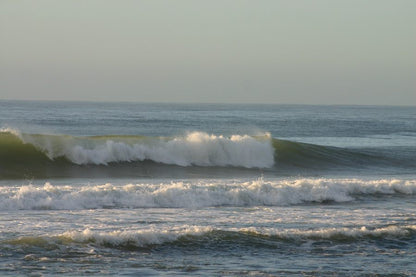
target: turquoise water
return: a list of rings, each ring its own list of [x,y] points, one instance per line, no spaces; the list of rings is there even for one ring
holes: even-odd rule
[[[0,271],[0,275],[10,276],[43,275],[144,276],[149,275],[236,276],[415,276],[416,236],[416,107],[410,107],[177,104],[164,104],[0,101]]]

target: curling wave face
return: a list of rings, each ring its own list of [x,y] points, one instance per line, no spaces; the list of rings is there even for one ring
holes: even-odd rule
[[[39,176],[45,176],[58,170],[68,168],[71,164],[78,166],[70,169],[78,168],[87,165],[97,166],[150,161],[156,163],[186,167],[192,166],[215,167],[269,168],[274,165],[274,152],[270,137],[267,133],[256,137],[245,135],[233,135],[229,137],[212,135],[201,132],[192,132],[183,136],[171,137],[119,136],[76,137],[65,135],[25,134],[15,130],[5,129],[0,134],[0,175],[7,176],[19,175],[19,170],[26,170],[28,175]]]
[[[197,165],[202,166],[233,166],[250,168],[254,167],[265,168],[273,166],[273,150],[270,139],[270,134],[265,134],[255,138],[247,135],[234,135],[230,137],[211,135],[201,132],[193,132],[181,137],[166,138],[162,137],[157,138],[138,136],[113,136],[91,137],[81,137],[50,135],[37,135],[25,134],[15,131],[2,132],[1,140],[8,139],[11,144],[20,144],[13,136],[17,137],[24,144],[29,144],[52,160],[62,157],[77,165],[93,164],[98,165],[104,165],[115,162],[128,162],[150,160],[161,163],[183,166]]]

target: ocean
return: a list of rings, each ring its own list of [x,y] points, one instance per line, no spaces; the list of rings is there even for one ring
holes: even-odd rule
[[[0,276],[349,276],[416,276],[416,107],[380,106],[319,106],[297,105],[111,103],[25,101],[4,101],[0,102]]]

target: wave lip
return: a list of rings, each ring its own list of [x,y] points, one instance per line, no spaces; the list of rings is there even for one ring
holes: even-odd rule
[[[220,181],[203,181],[139,184],[130,184],[118,186],[110,184],[99,185],[55,186],[47,183],[43,186],[28,185],[17,187],[0,187],[0,210],[26,210],[49,209],[55,210],[74,209],[96,209],[105,208],[109,209],[126,208],[188,208],[226,206],[279,206],[296,205],[306,203],[323,203],[332,202],[341,203],[363,198],[386,195],[416,195],[416,180],[400,180],[396,179],[388,180],[332,179],[306,179],[266,181],[262,179],[244,182]]]

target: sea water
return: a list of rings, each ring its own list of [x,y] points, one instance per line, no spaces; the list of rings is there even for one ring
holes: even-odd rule
[[[415,276],[416,267],[416,107],[264,105],[108,103],[0,101],[0,276],[78,276],[82,275],[111,276],[164,276]]]

